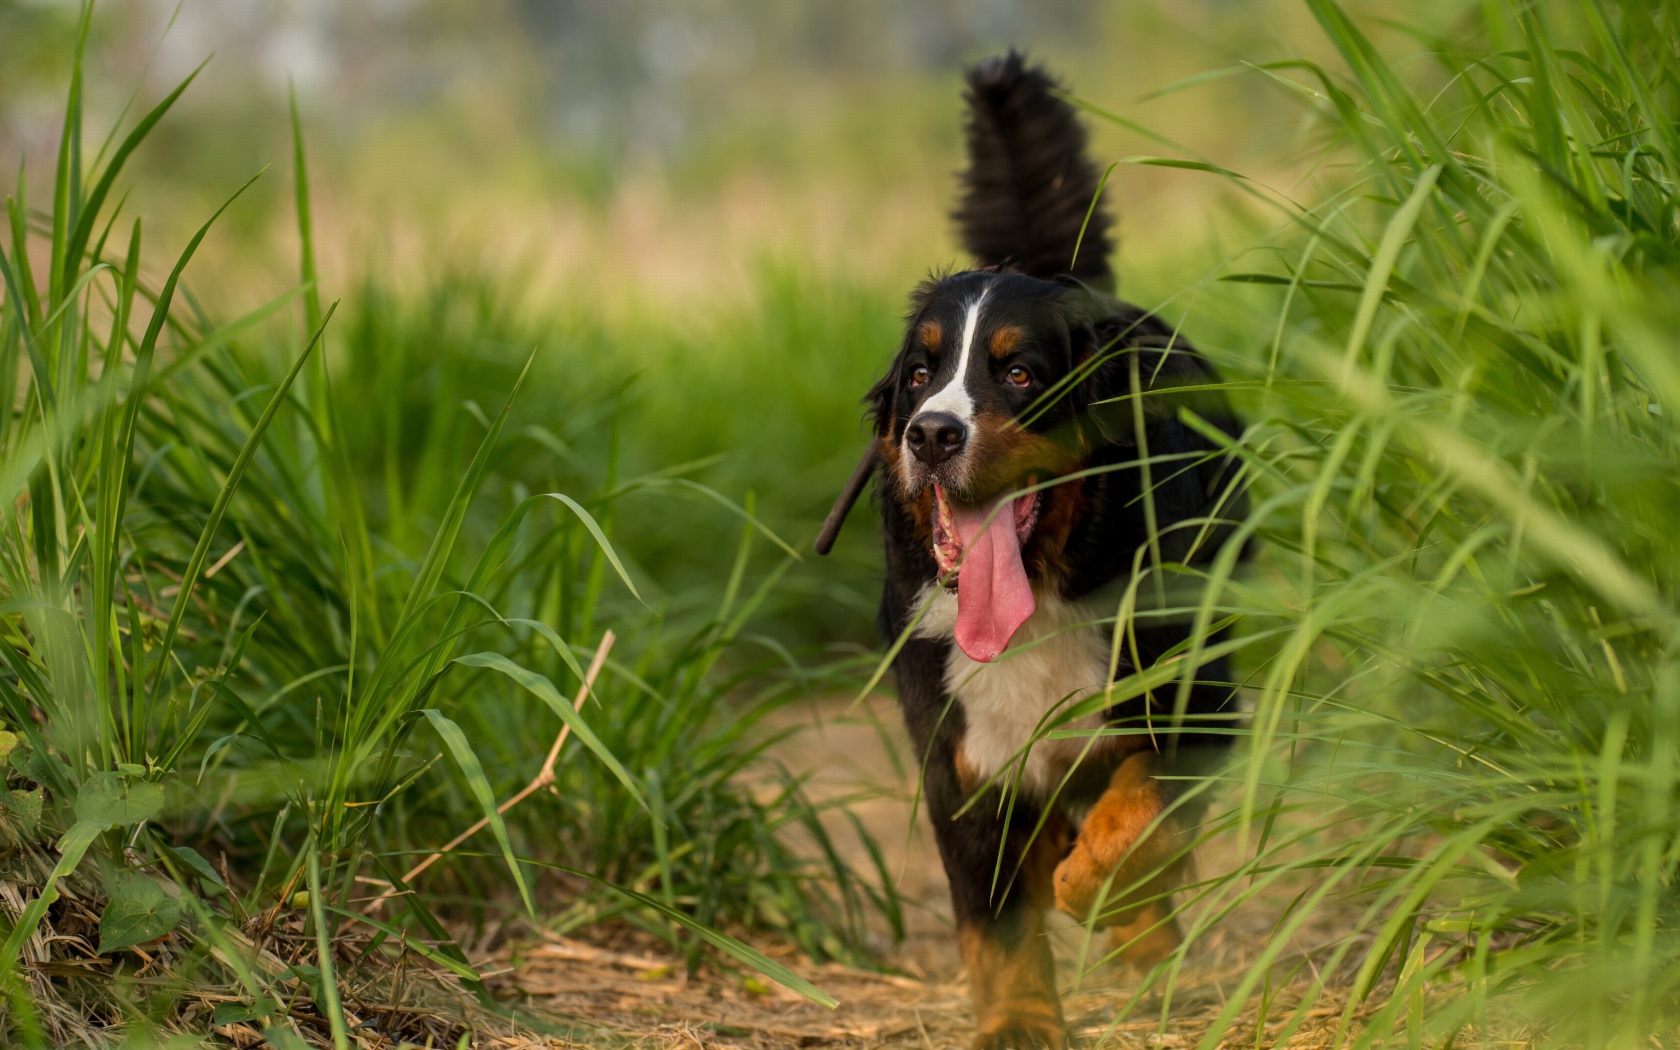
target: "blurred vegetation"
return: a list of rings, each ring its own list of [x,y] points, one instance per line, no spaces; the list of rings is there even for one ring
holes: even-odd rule
[[[1243,659],[1254,705],[1228,811],[1205,834],[1234,833],[1246,856],[1236,871],[1211,873],[1184,909],[1197,931],[1280,880],[1302,879],[1261,960],[1234,990],[1204,1047],[1272,986],[1269,964],[1328,901],[1358,901],[1362,918],[1312,961],[1314,990],[1348,989],[1337,1045],[1448,1045],[1529,1031],[1568,1046],[1658,1045],[1677,1036],[1680,929],[1674,894],[1680,849],[1672,814],[1680,795],[1679,679],[1674,668],[1680,549],[1675,543],[1674,331],[1680,324],[1680,5],[1603,1],[1482,7],[1471,24],[1415,25],[1408,48],[1383,48],[1333,0],[1307,0],[1340,61],[1279,63],[1229,72],[1242,80],[1287,85],[1313,123],[1309,141],[1331,170],[1309,198],[1225,172],[1233,187],[1276,209],[1287,227],[1206,275],[1251,293],[1187,311],[1185,328],[1232,369],[1251,424],[1240,445],[1257,502],[1246,528],[1263,542],[1252,575],[1214,568],[1195,614],[1203,624],[1237,616],[1250,632]],[[1268,1037],[1286,1041],[1318,1000],[1306,995]],[[1358,1004],[1382,1005],[1357,1023]]]
[[[716,456],[696,477],[735,498],[753,490],[765,517],[803,549],[848,471],[863,433],[857,398],[892,354],[905,292],[929,269],[959,262],[945,222],[959,153],[958,66],[1006,45],[1038,47],[1079,92],[1174,133],[1227,165],[1258,173],[1297,165],[1300,118],[1289,97],[1224,82],[1131,105],[1145,91],[1241,59],[1325,50],[1303,9],[1289,2],[1170,5],[867,3],[799,12],[765,2],[477,5],[416,1],[366,7],[286,7],[263,15],[221,2],[102,10],[92,44],[89,125],[116,117],[131,91],[162,92],[213,52],[194,87],[136,157],[129,205],[165,236],[189,234],[228,191],[264,165],[287,166],[286,94],[294,80],[309,136],[323,296],[345,296],[355,343],[326,355],[336,369],[402,341],[428,346],[406,370],[382,373],[416,399],[454,390],[456,403],[492,404],[534,345],[534,390],[619,390],[637,408],[638,434],[621,445],[626,469],[640,472]],[[1271,222],[1214,182],[1136,168],[1124,186],[1124,283],[1139,302],[1168,302],[1220,252]],[[296,248],[288,181],[271,171],[217,224],[189,286],[206,301],[254,304],[289,287]],[[835,559],[798,565],[767,622],[785,640],[871,642],[875,546],[866,529],[851,528]],[[698,507],[684,517],[628,515],[629,548],[658,588],[676,595],[714,576],[713,550],[731,543],[732,516]],[[62,54],[74,29],[73,7],[0,6],[0,31],[12,20],[43,55]],[[8,110],[0,140],[20,142],[36,170],[47,170],[58,117],[56,103]],[[569,432],[584,469],[603,470],[608,431],[556,420],[550,406],[531,399],[517,419]],[[1108,123],[1095,128],[1104,157],[1159,151],[1146,133]],[[42,59],[42,76],[18,76],[16,97],[55,97],[63,74]],[[487,363],[437,385],[454,353]]]
[[[930,269],[960,262],[945,221],[959,159],[960,63],[1007,46],[1037,47],[1080,94],[1140,124],[1097,123],[1097,151],[1107,159],[1162,151],[1148,127],[1170,128],[1186,147],[1260,178],[1304,176],[1301,115],[1287,92],[1217,78],[1190,92],[1144,95],[1209,69],[1292,54],[1329,57],[1307,11],[1289,0],[1176,4],[874,3],[784,11],[749,2],[470,5],[412,0],[387,5],[287,7],[259,15],[238,5],[200,3],[101,11],[89,87],[90,127],[116,116],[132,91],[159,93],[214,54],[136,164],[130,206],[166,237],[183,236],[254,170],[289,164],[284,112],[293,80],[309,135],[322,295],[344,295],[359,345],[326,354],[333,366],[400,341],[427,346],[388,374],[411,397],[428,397],[456,353],[489,366],[449,373],[460,400],[490,405],[534,346],[534,389],[580,403],[620,399],[637,406],[638,433],[618,450],[639,472],[719,456],[695,476],[735,499],[754,491],[765,519],[803,548],[850,468],[863,434],[858,398],[892,354],[905,292]],[[1123,222],[1122,275],[1128,295],[1171,312],[1209,263],[1261,235],[1275,219],[1210,179],[1135,167],[1116,191]],[[287,180],[271,170],[210,235],[189,287],[206,300],[252,307],[290,286],[297,249]],[[872,641],[874,539],[854,525],[834,558],[795,567],[767,620],[784,641]],[[715,576],[715,551],[730,545],[733,517],[697,506],[693,515],[628,515],[629,550],[672,601]],[[603,470],[610,432],[559,421],[548,403],[517,405],[521,422],[572,430],[576,466]],[[0,143],[21,142],[36,170],[48,171],[58,106],[35,106],[32,125],[9,115]],[[63,6],[0,6],[0,20],[27,18],[39,51],[61,54],[74,23]],[[20,76],[18,96],[55,97],[62,75],[44,63],[45,80]],[[1433,3],[1423,17],[1457,18],[1454,4]]]
[[[1252,426],[1239,447],[1255,491],[1253,570],[1204,580],[1203,624],[1234,618],[1254,715],[1207,834],[1235,833],[1250,859],[1186,894],[1184,923],[1196,931],[1283,879],[1306,888],[1279,920],[1278,951],[1324,900],[1357,900],[1364,920],[1315,956],[1315,982],[1380,1004],[1350,1041],[1443,1045],[1541,1023],[1590,1046],[1674,1036],[1680,917],[1674,914],[1676,766],[1672,369],[1680,160],[1674,1],[1334,3],[861,4],[767,14],[759,4],[458,4],[113,6],[92,21],[81,163],[57,156],[77,8],[0,1],[0,165],[17,170],[0,335],[11,412],[0,435],[10,514],[0,541],[0,691],[8,733],[8,879],[39,886],[71,842],[103,859],[79,886],[119,894],[126,864],[186,885],[198,945],[284,904],[299,885],[343,908],[357,877],[385,878],[531,780],[594,649],[609,626],[621,637],[560,769],[562,791],[536,794],[473,850],[439,868],[392,922],[435,934],[432,912],[507,915],[535,879],[558,929],[621,917],[697,952],[702,928],[778,932],[815,954],[859,957],[868,924],[898,921],[888,880],[786,835],[825,836],[817,807],[765,755],[764,720],[790,698],[854,691],[870,672],[877,541],[860,511],[832,560],[797,559],[863,441],[857,398],[893,352],[904,291],[928,268],[956,261],[944,223],[957,149],[956,65],[1005,44],[1035,44],[1089,104],[1123,224],[1122,289],[1177,322],[1224,368]],[[107,126],[129,128],[212,50],[218,54],[128,161],[102,209],[88,203]],[[54,1031],[39,970],[6,988],[19,1038]],[[273,166],[212,225],[170,298],[169,270],[203,220],[264,164]],[[300,222],[287,78],[297,87],[312,219]],[[1272,993],[1260,966],[1230,996],[1227,1021]],[[230,857],[234,879],[207,878],[180,849]],[[1194,672],[1196,648],[1147,675],[1159,689]],[[230,979],[196,947],[179,960],[188,979]]]

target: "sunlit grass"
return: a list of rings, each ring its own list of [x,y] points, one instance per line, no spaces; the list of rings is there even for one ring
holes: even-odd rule
[[[1253,707],[1244,753],[1228,772],[1232,807],[1206,828],[1246,844],[1242,866],[1203,882],[1185,905],[1185,921],[1203,933],[1229,908],[1283,885],[1300,894],[1280,915],[1268,951],[1230,998],[1205,1047],[1268,992],[1270,968],[1316,909],[1352,898],[1363,916],[1314,961],[1314,988],[1348,993],[1340,1045],[1448,1045],[1538,1030],[1593,1046],[1634,1045],[1675,1030],[1680,918],[1674,907],[1677,715],[1675,487],[1674,364],[1680,147],[1676,134],[1676,7],[1611,1],[1481,7],[1445,39],[1419,28],[1414,53],[1378,48],[1332,0],[1308,0],[1344,68],[1298,62],[1231,72],[1301,99],[1326,164],[1316,201],[1240,181],[1233,188],[1274,203],[1287,224],[1262,253],[1245,254],[1210,276],[1253,285],[1258,295],[1227,300],[1231,313],[1193,308],[1185,320],[1237,379],[1251,427],[1238,447],[1256,506],[1248,525],[1263,551],[1252,573],[1213,579],[1202,614],[1239,614],[1254,634],[1243,663]],[[1285,1039],[1317,1001],[1309,994],[1273,1039]]]

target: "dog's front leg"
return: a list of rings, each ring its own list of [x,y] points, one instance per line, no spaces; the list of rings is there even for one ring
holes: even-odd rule
[[[962,718],[959,706],[947,710],[942,681],[919,683],[900,671],[901,693],[912,735],[923,758],[923,796],[948,877],[961,950],[969,973],[978,1027],[975,1047],[985,1050],[1065,1047],[1066,1030],[1056,985],[1055,964],[1044,923],[1044,912],[1053,902],[1049,875],[1066,848],[1066,835],[1058,819],[1033,835],[1039,811],[1023,799],[1016,799],[1013,813],[1007,816],[995,788],[968,804],[976,787],[962,760]],[[943,657],[905,661],[913,666],[943,668]]]
[[[1071,916],[1113,930],[1112,943],[1125,961],[1144,968],[1160,961],[1178,947],[1181,937],[1171,910],[1169,893],[1182,877],[1187,863],[1187,834],[1177,814],[1165,814],[1171,797],[1166,786],[1153,775],[1164,760],[1153,752],[1141,752],[1128,757],[1114,772],[1107,788],[1088,813],[1073,847],[1054,872],[1055,905]]]
[[[969,973],[978,1029],[975,1046],[982,1049],[1064,1047],[1066,1030],[1056,985],[1055,963],[1043,918],[1051,899],[1048,875],[1061,849],[1054,824],[1029,843],[1037,810],[1018,798],[1009,818],[1000,813],[998,790],[987,790],[965,813],[955,815],[968,799],[957,762],[936,770],[931,762],[924,775],[924,792],[949,880],[960,945]]]

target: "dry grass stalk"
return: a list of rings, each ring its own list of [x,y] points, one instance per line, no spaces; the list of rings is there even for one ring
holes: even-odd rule
[[[369,912],[377,911],[390,898],[404,891],[413,884],[415,879],[446,854],[452,851],[490,823],[487,817],[479,820],[442,847],[422,860],[403,876],[400,888],[394,886],[374,900],[369,906]],[[571,731],[571,724],[563,724],[538,774],[524,788],[497,807],[497,814],[503,814],[533,793],[554,783],[557,759]],[[573,704],[574,711],[580,711],[590,695],[595,680],[616,640],[614,632],[609,629],[605,633],[592,659]]]

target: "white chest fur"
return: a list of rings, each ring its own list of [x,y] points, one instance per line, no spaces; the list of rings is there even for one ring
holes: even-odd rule
[[[946,665],[946,687],[963,710],[966,726],[962,746],[963,758],[982,782],[1007,769],[1011,780],[1029,741],[1059,720],[1050,716],[1105,688],[1111,653],[1108,633],[1092,621],[1113,615],[1114,607],[1037,595],[1036,610],[1015,635],[1004,655],[989,665],[972,661],[953,642]],[[1029,797],[1046,798],[1089,744],[1087,739],[1039,740],[1032,745],[1020,774],[1020,787]],[[915,632],[923,637],[952,638],[957,614],[957,596],[940,589]],[[1103,723],[1100,714],[1054,726],[1059,729],[1095,729]]]

